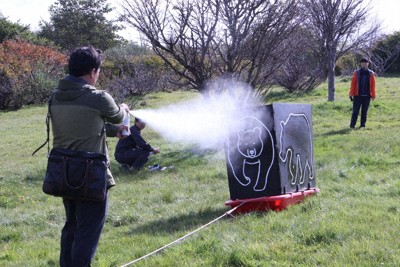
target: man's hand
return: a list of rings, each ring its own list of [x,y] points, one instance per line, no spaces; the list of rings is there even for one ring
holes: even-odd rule
[[[129,113],[130,110],[128,105],[124,103],[120,104],[120,107],[124,109]]]
[[[124,125],[119,125],[118,128],[118,132],[116,136],[116,137],[120,139],[124,139],[128,136],[124,135],[122,135],[122,131],[125,130],[129,132],[130,135],[130,131],[128,126]]]
[[[160,153],[160,148],[158,147],[154,148],[153,149],[153,153],[156,154]]]
[[[349,98],[353,103],[354,97],[353,96],[349,96]]]

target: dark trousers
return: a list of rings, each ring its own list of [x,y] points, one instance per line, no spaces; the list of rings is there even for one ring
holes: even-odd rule
[[[368,107],[369,108],[371,98],[368,96],[355,96],[353,102],[353,108],[351,120],[350,125],[350,127],[355,127],[359,113],[361,107],[361,121],[360,126],[364,128],[367,120]]]
[[[115,154],[115,158],[118,163],[122,164],[126,164],[131,166],[136,169],[139,169],[143,167],[149,159],[150,153],[151,152],[139,149],[132,149],[122,152],[116,152]]]
[[[91,266],[91,262],[94,257],[100,237],[106,218],[108,206],[108,195],[105,201],[84,201],[67,199],[63,199],[63,201],[66,213],[66,221],[62,230],[61,239],[60,266],[63,267],[84,267]]]

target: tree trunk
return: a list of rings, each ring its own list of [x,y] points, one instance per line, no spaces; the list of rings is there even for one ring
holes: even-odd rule
[[[336,52],[334,51],[330,51],[329,57],[328,60],[328,101],[334,101],[335,99],[335,72]]]

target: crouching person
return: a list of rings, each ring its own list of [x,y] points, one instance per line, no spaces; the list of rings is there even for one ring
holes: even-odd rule
[[[117,162],[121,164],[121,167],[126,169],[133,170],[137,170],[142,168],[148,162],[149,158],[152,154],[160,153],[160,149],[158,147],[154,148],[143,139],[141,132],[146,126],[145,122],[139,119],[140,118],[135,118],[135,123],[130,129],[131,134],[127,138],[119,140],[116,146],[115,153],[115,158]]]

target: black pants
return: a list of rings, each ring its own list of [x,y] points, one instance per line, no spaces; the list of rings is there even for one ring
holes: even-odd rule
[[[123,164],[129,165],[135,169],[139,169],[143,167],[149,159],[150,153],[151,152],[139,149],[132,149],[122,152],[116,152],[115,154],[115,158],[118,163]]]
[[[61,241],[60,264],[61,267],[86,267],[91,266],[91,262],[95,255],[96,250],[105,221],[108,207],[108,195],[104,201],[83,201],[79,200],[63,199],[66,215],[66,221],[62,230]]]
[[[360,126],[364,128],[367,120],[368,107],[369,108],[371,98],[368,96],[355,96],[353,102],[353,108],[351,120],[350,125],[351,128],[355,127],[359,113],[361,107],[361,121]]]

